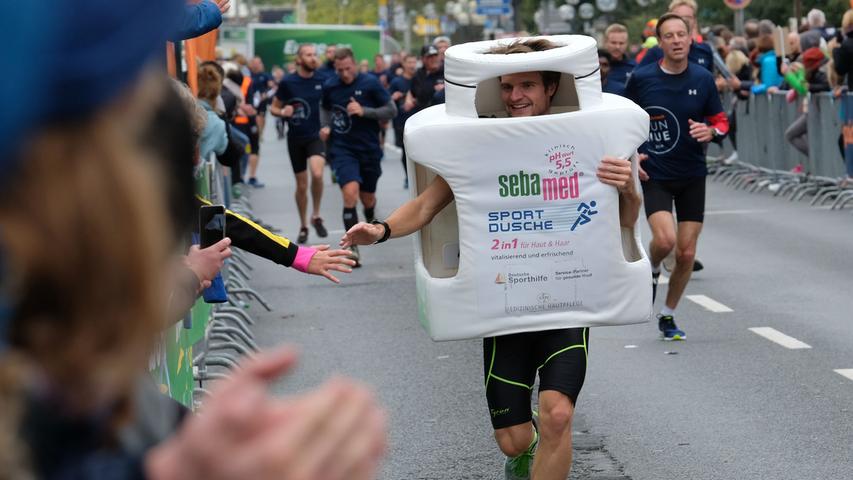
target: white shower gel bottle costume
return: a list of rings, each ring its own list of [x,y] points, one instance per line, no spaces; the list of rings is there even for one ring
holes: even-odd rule
[[[621,229],[617,188],[601,183],[594,173],[603,155],[630,158],[649,135],[649,118],[645,111],[627,99],[601,92],[596,42],[588,36],[569,35],[546,37],[561,47],[545,51],[505,55],[485,53],[504,40],[469,43],[451,47],[446,53],[445,74],[446,104],[429,107],[406,121],[405,140],[413,196],[421,192],[437,173],[446,180],[456,199],[415,236],[415,267],[420,321],[434,340],[465,339],[562,328],[633,324],[648,321],[652,316],[650,264],[640,244],[639,228]],[[554,71],[563,73],[548,115],[508,118],[499,94],[499,75],[529,71]],[[637,164],[634,160],[634,178],[637,183]]]

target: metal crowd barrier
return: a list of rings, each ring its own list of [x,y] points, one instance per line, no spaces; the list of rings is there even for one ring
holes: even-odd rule
[[[807,113],[809,156],[804,156],[785,139],[785,131],[799,116],[799,100],[790,103],[786,101],[784,92],[754,96],[736,103],[738,156],[736,161],[727,164],[722,161],[726,152],[709,161],[709,167],[714,179],[737,188],[753,192],[767,190],[778,196],[795,201],[810,197],[812,205],[825,205],[832,201],[831,209],[840,209],[853,202],[853,185],[846,185],[841,181],[845,175],[844,162],[838,143],[842,125],[840,114],[841,105],[845,99],[833,97],[830,93],[809,94],[807,100]],[[709,152],[709,158],[714,157],[713,153]]]
[[[226,260],[225,265],[221,271],[228,295],[228,303],[214,304],[210,310],[209,318],[204,319],[203,336],[197,344],[193,359],[193,377],[196,384],[193,392],[194,403],[198,405],[203,395],[209,393],[205,386],[208,381],[227,377],[229,370],[237,367],[241,356],[250,356],[259,351],[251,326],[254,322],[249,309],[255,301],[268,311],[272,311],[270,306],[260,294],[249,286],[253,268],[245,258],[247,254],[233,247],[231,259]],[[211,202],[225,204],[227,208],[255,221],[248,195],[249,189],[244,189],[242,194],[238,199],[231,195],[231,178],[222,167],[212,158],[204,163],[200,190],[207,190],[207,197]]]

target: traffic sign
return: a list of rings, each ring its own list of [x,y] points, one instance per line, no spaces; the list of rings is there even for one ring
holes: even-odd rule
[[[441,34],[440,19],[436,18],[427,18],[423,16],[416,16],[415,23],[412,28],[414,33],[420,36],[437,35]]]
[[[481,15],[508,15],[512,12],[511,0],[477,0],[476,7],[476,14]]]
[[[735,10],[740,10],[746,8],[750,4],[751,0],[724,0],[725,5],[729,7],[730,9]]]
[[[596,0],[596,6],[600,11],[605,12],[612,12],[617,8],[618,4],[618,0]]]
[[[593,18],[595,14],[595,9],[592,3],[582,3],[578,8],[578,13],[581,19],[587,20]]]

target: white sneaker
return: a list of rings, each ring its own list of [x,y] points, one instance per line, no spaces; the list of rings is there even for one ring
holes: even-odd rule
[[[723,160],[723,164],[727,165],[731,165],[732,164],[736,161],[738,160],[738,155],[736,151],[735,151],[728,157]]]
[[[779,183],[771,183],[767,188],[771,193],[775,193],[780,190],[781,186],[781,184]]]

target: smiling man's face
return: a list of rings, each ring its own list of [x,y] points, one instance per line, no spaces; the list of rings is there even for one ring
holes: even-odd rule
[[[546,114],[550,108],[551,98],[558,85],[550,85],[546,88],[543,82],[542,74],[538,72],[523,72],[512,74],[502,75],[500,79],[501,98],[505,106],[507,114],[512,117],[522,117]]]

